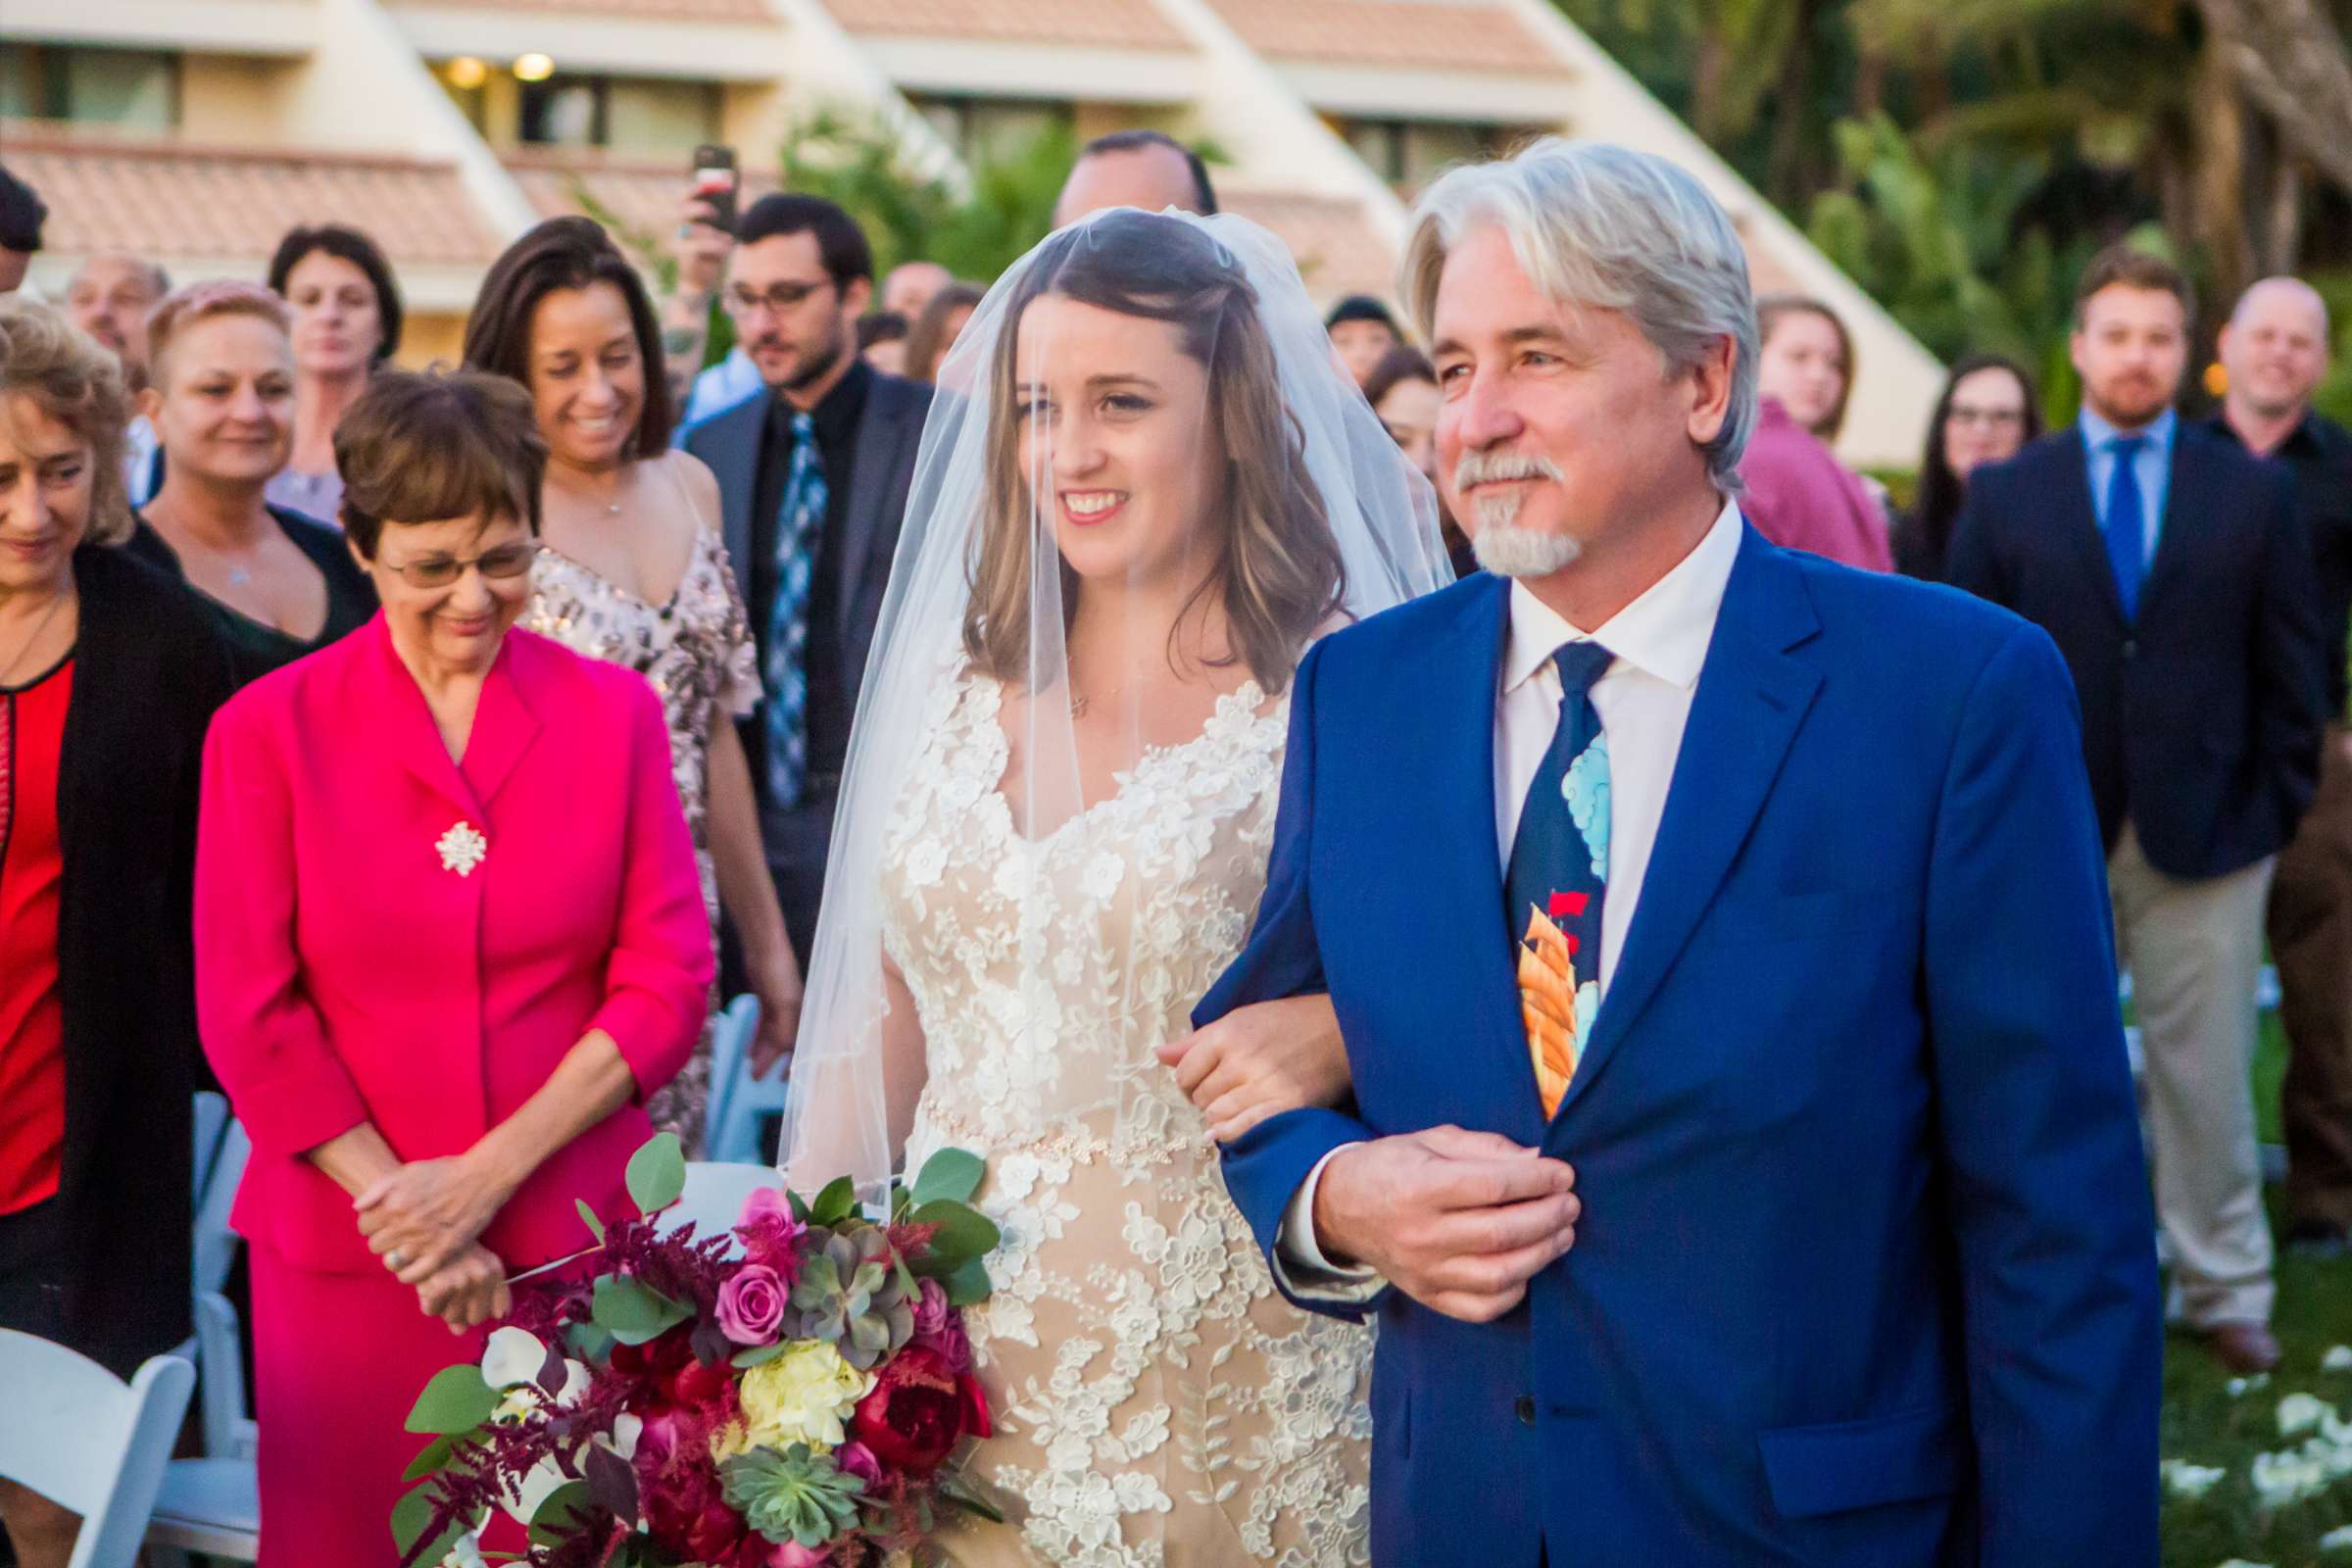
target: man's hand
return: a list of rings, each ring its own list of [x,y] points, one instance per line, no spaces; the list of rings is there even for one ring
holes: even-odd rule
[[[805,997],[803,984],[788,949],[784,956],[783,972],[754,988],[761,1003],[758,1027],[747,1055],[752,1078],[764,1080],[777,1063],[786,1059],[795,1048]]]
[[[464,1250],[450,1264],[417,1284],[420,1308],[428,1315],[440,1317],[453,1334],[461,1334],[483,1323],[507,1316],[513,1305],[503,1262],[476,1242]]]
[[[1230,1144],[1265,1118],[1287,1110],[1339,1103],[1352,1085],[1349,1066],[1329,996],[1311,995],[1245,1005],[1201,1029],[1156,1048],[1161,1060],[1175,1069],[1179,1085],[1204,1114],[1213,1138]]]
[[[410,1162],[373,1182],[355,1201],[359,1227],[370,1248],[403,1284],[418,1287],[459,1260],[504,1204],[512,1190],[480,1171],[472,1160],[460,1156]]]
[[[1423,1132],[1380,1139],[1348,1147],[1328,1161],[1314,1195],[1316,1245],[1336,1262],[1361,1260],[1421,1304],[1472,1323],[1493,1321],[1523,1299],[1528,1281],[1569,1250],[1581,1208],[1571,1167],[1496,1135],[1443,1125]]]
[[[706,300],[719,287],[724,275],[725,264],[735,245],[732,234],[716,225],[716,211],[708,200],[690,191],[681,201],[677,244],[679,292]]]

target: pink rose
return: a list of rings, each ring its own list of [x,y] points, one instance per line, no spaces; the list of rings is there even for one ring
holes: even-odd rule
[[[775,1545],[765,1558],[766,1568],[824,1568],[831,1560],[825,1551],[805,1547],[794,1542],[786,1542]]]
[[[926,1278],[920,1281],[918,1300],[913,1305],[913,1331],[916,1336],[928,1338],[939,1335],[948,1325],[951,1308],[946,1291],[936,1279]]]
[[[743,1347],[761,1347],[775,1342],[787,1300],[787,1291],[775,1270],[763,1264],[750,1263],[743,1265],[719,1290],[716,1306],[717,1323],[728,1340]]]
[[[870,1484],[878,1484],[882,1478],[880,1464],[873,1452],[861,1443],[852,1441],[839,1447],[833,1455],[837,1468],[842,1472],[858,1476]]]
[[[800,1260],[800,1246],[807,1233],[807,1226],[793,1214],[787,1196],[779,1190],[762,1188],[748,1194],[734,1230],[748,1260],[775,1270],[788,1290],[797,1277]]]

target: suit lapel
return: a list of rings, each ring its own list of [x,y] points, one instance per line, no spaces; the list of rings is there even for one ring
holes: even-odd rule
[[[2215,510],[2200,505],[2192,491],[2202,477],[2202,466],[2194,461],[2190,448],[2196,434],[2185,420],[2177,420],[2157,549],[2141,592],[2142,615],[2160,586],[2186,569],[2181,563],[2192,556],[2197,546],[2196,532],[2203,519]]]
[[[424,696],[392,645],[388,628],[380,612],[369,625],[355,633],[347,641],[370,640],[371,646],[356,650],[352,675],[362,692],[352,710],[378,715],[384,744],[400,765],[418,781],[471,817],[480,816],[479,804],[456,763],[452,762]]]
[[[530,634],[510,633],[483,686],[466,747],[462,773],[475,797],[486,809],[537,736],[540,725],[529,704],[526,691],[539,650],[517,640]]]
[[[900,468],[907,404],[897,395],[901,386],[895,378],[878,372],[873,378],[856,439],[856,457],[840,553],[840,612],[837,617],[843,648],[843,667],[853,680],[863,672],[854,656],[857,644],[853,628],[857,593],[872,554],[884,501]]]
[[[1621,958],[1552,1127],[1589,1092],[1641,1017],[1710,905],[1749,833],[1821,683],[1818,670],[1788,653],[1819,630],[1796,564],[1746,527],[1696,688],[1656,839]]]
[[[755,538],[752,515],[758,484],[759,446],[772,394],[763,389],[736,409],[715,416],[707,427],[710,433],[706,450],[722,497],[722,540],[742,589],[748,592],[753,581]]]
[[[1472,1010],[1466,1029],[1469,1048],[1458,1067],[1490,1080],[1472,1102],[1504,1108],[1494,1128],[1532,1148],[1544,1130],[1522,1017],[1516,975],[1516,942],[1505,916],[1501,862],[1495,847],[1494,734],[1501,668],[1509,622],[1509,582],[1488,576],[1422,669],[1430,688],[1419,702],[1405,701],[1397,710],[1437,714],[1434,742],[1421,756],[1428,770],[1420,788],[1407,794],[1428,801],[1428,821],[1463,824],[1464,839],[1430,840],[1420,861],[1430,879],[1430,912],[1462,934],[1471,982],[1460,990]]]

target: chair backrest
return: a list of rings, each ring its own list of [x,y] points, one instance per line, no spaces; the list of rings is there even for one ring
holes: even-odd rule
[[[68,1568],[128,1568],[137,1554],[194,1382],[194,1368],[176,1355],[148,1359],[127,1386],[96,1363],[62,1346],[13,1330],[0,1329],[0,1388],[8,1389],[9,1417],[0,1421],[0,1477],[22,1483],[84,1518]]]
[[[221,1292],[200,1292],[194,1301],[199,1379],[198,1401],[206,1455],[218,1458],[251,1457],[254,1425],[247,1407],[239,1325],[235,1309]]]
[[[757,1188],[780,1186],[781,1177],[773,1167],[758,1164],[700,1161],[687,1163],[684,1189],[678,1202],[661,1214],[658,1225],[666,1232],[692,1222],[699,1238],[725,1236],[740,1217],[745,1200]]]
[[[208,1090],[195,1093],[193,1103],[193,1132],[192,1200],[200,1210],[213,1164],[219,1153],[222,1136],[230,1118],[227,1102],[222,1095]]]
[[[781,1071],[764,1081],[752,1078],[748,1062],[749,1045],[757,1031],[760,1015],[758,998],[748,995],[737,998],[713,1024],[711,1095],[707,1109],[705,1149],[711,1161],[732,1163],[757,1161],[760,1157],[757,1135],[759,1112],[781,1107],[784,1091]]]
[[[711,1055],[710,1089],[706,1106],[706,1142],[713,1140],[726,1119],[732,1102],[747,1074],[748,1046],[757,1029],[760,1010],[758,999],[748,993],[736,998],[711,1020]]]
[[[194,1289],[198,1296],[222,1290],[233,1263],[237,1240],[229,1225],[229,1216],[251,1151],[250,1139],[238,1121],[229,1121],[222,1135],[220,1148],[198,1198],[193,1248]]]

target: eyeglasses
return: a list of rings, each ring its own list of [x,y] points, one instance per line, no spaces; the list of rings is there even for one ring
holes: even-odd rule
[[[388,568],[398,573],[414,588],[428,589],[449,586],[460,580],[467,568],[476,568],[487,579],[510,579],[529,571],[534,552],[532,546],[521,542],[501,546],[472,558],[430,557],[403,564],[383,563]]]
[[[2001,428],[2023,425],[2025,416],[2023,410],[1984,408],[1954,404],[1947,410],[1947,422],[1954,425]]]
[[[775,283],[763,291],[756,291],[737,285],[727,289],[724,301],[731,314],[749,316],[762,309],[779,316],[795,310],[819,290],[832,286],[832,278],[811,281]]]

